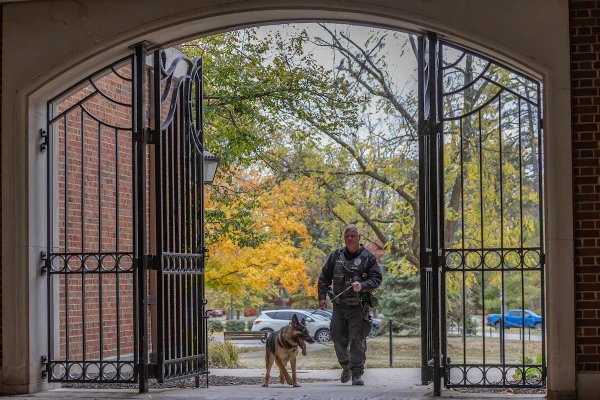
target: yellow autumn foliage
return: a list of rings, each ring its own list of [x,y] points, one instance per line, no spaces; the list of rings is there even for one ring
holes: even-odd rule
[[[281,288],[285,288],[290,294],[303,290],[316,297],[316,292],[307,275],[306,264],[300,253],[300,248],[310,246],[311,240],[304,222],[307,216],[307,206],[302,200],[308,196],[306,187],[295,181],[272,182],[272,177],[256,175],[244,175],[241,184],[247,188],[267,187],[267,191],[262,191],[255,200],[258,206],[253,212],[254,230],[267,238],[255,247],[242,247],[227,237],[223,237],[210,245],[206,271],[206,280],[207,286],[218,291],[222,291],[234,297],[263,297],[276,296]],[[206,207],[219,207],[207,197]],[[228,216],[229,210],[223,209],[224,214]]]

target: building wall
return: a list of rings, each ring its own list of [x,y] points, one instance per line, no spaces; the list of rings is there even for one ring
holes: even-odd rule
[[[0,369],[1,371],[2,359],[2,133],[1,122],[2,120],[0,115]],[[2,69],[2,34],[3,10],[3,6],[4,5],[0,4],[0,93],[2,89],[2,77],[1,73]],[[2,98],[0,95],[0,110],[2,106]],[[1,385],[1,376],[0,378],[0,387]]]
[[[600,1],[570,0],[570,27],[571,49],[573,170],[574,184],[573,188],[574,202],[575,266],[576,290],[576,336],[577,372],[582,376],[600,371]]]
[[[106,97],[97,94],[89,98],[95,91],[87,79],[67,96],[51,103],[57,120],[52,126],[52,134],[58,134],[58,139],[51,138],[51,142],[58,144],[52,151],[56,160],[57,190],[57,217],[55,221],[55,253],[86,253],[91,255],[82,261],[75,257],[70,258],[68,263],[60,258],[53,259],[53,267],[56,271],[68,268],[77,272],[68,275],[55,275],[55,290],[58,294],[58,325],[59,346],[53,360],[105,359],[118,356],[132,356],[134,349],[134,298],[132,257],[123,255],[119,258],[111,257],[111,253],[132,253],[134,244],[133,165],[132,136],[132,108],[123,104],[132,105],[132,71],[129,61],[113,72],[107,68],[90,79]],[[162,118],[169,112],[170,100],[162,108]],[[82,112],[83,105],[96,119]],[[146,82],[150,82],[150,70],[148,66]],[[150,99],[150,84],[146,88],[146,94]],[[80,274],[81,268],[85,268],[88,274]],[[108,254],[97,259],[94,254]],[[147,193],[148,208],[151,196]],[[106,271],[100,275],[97,270]]]
[[[87,81],[68,96],[52,103],[56,117],[62,114],[50,131],[52,135],[58,135],[58,139],[51,137],[51,143],[58,143],[49,150],[56,162],[58,200],[54,244],[58,246],[55,253],[88,253],[86,258],[71,257],[67,260],[55,258],[52,263],[55,270],[71,269],[76,273],[54,275],[59,300],[58,305],[60,347],[52,359],[61,360],[102,359],[133,354],[134,310],[132,256],[112,257],[113,253],[133,253],[133,207],[131,107],[117,104],[97,93],[83,103],[79,102],[97,91]],[[91,79],[96,87],[109,98],[124,104],[132,104],[132,83],[109,71]],[[131,78],[131,64],[116,69],[121,76]],[[82,111],[83,105],[97,120]],[[98,124],[96,120],[120,129]],[[83,268],[89,273],[80,274]]]

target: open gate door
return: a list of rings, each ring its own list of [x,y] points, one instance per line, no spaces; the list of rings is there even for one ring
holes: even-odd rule
[[[423,382],[434,381],[434,393],[439,396],[442,378],[446,387],[469,387],[538,388],[546,385],[545,318],[543,191],[543,165],[541,84],[520,72],[453,44],[438,40],[437,35],[431,33],[419,41],[420,148],[421,256]]]
[[[139,383],[141,392],[148,391],[148,379],[156,379],[159,383],[194,376],[198,386],[200,375],[207,375],[207,329],[204,313],[204,256],[203,202],[204,164],[202,105],[202,60],[179,56],[167,67],[165,51],[155,51],[153,72],[147,65],[146,42],[136,46],[133,54],[94,73],[48,102],[48,131],[42,131],[42,151],[48,153],[48,250],[41,255],[45,261],[42,271],[48,281],[48,354],[44,358],[45,372],[50,382]],[[148,114],[153,127],[148,130]]]
[[[151,219],[155,225],[155,255],[151,257],[151,265],[156,271],[156,326],[152,332],[156,358],[152,376],[160,383],[195,376],[197,386],[200,375],[207,375],[207,329],[204,311],[204,271],[206,250],[204,240],[204,200],[203,187],[204,147],[202,97],[202,58],[189,59],[183,56],[177,57],[168,66],[165,50],[156,50],[153,57],[152,112],[155,129],[149,132],[149,141],[154,144],[152,161],[154,173],[154,189],[155,215]]]
[[[74,383],[119,383],[136,384],[139,375],[138,326],[139,309],[135,305],[139,280],[137,258],[140,253],[134,238],[134,175],[133,145],[139,121],[135,119],[139,99],[135,90],[141,67],[133,54],[95,72],[49,101],[47,131],[42,131],[44,142],[40,149],[47,154],[48,215],[47,250],[41,254],[45,262],[41,272],[47,277],[48,347],[44,372],[49,382]]]
[[[439,250],[438,167],[438,150],[439,142],[437,114],[437,86],[436,75],[437,49],[434,33],[426,37],[422,36],[418,38],[418,65],[419,127],[419,159],[420,259],[421,300],[421,322],[422,384],[434,383],[434,395],[440,395],[440,340],[439,336],[440,316],[440,291]]]

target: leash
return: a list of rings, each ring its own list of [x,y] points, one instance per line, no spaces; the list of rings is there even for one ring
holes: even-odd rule
[[[333,302],[333,300],[337,299],[339,297],[344,293],[350,289],[354,287],[352,285],[350,286],[341,292],[330,300],[329,300],[332,304]]]
[[[334,300],[353,287],[354,286],[350,286],[344,290],[337,295],[331,299],[330,300],[326,299],[324,300],[328,301],[333,304],[333,300]],[[320,310],[320,308],[317,308],[312,312],[308,315],[311,315]]]

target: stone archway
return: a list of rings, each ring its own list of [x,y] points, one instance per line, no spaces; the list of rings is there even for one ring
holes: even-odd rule
[[[3,393],[28,393],[44,388],[40,358],[46,346],[45,282],[39,273],[39,253],[45,249],[45,227],[38,225],[45,220],[45,162],[39,155],[39,129],[46,124],[46,100],[99,66],[107,64],[129,52],[129,46],[146,39],[159,48],[193,37],[247,26],[289,21],[328,20],[386,26],[402,30],[422,32],[430,30],[449,40],[490,56],[544,81],[546,105],[545,114],[547,194],[548,302],[548,352],[549,368],[548,387],[550,397],[572,394],[575,388],[574,292],[572,228],[572,204],[571,185],[569,94],[567,4],[549,5],[541,0],[525,6],[517,0],[498,5],[494,2],[473,4],[459,0],[419,2],[408,1],[378,3],[371,1],[322,3],[315,1],[275,1],[261,2],[250,0],[223,4],[207,1],[192,6],[183,0],[164,3],[159,1],[90,2],[46,1],[4,4],[2,149],[3,193],[3,296],[12,300],[3,310]]]

